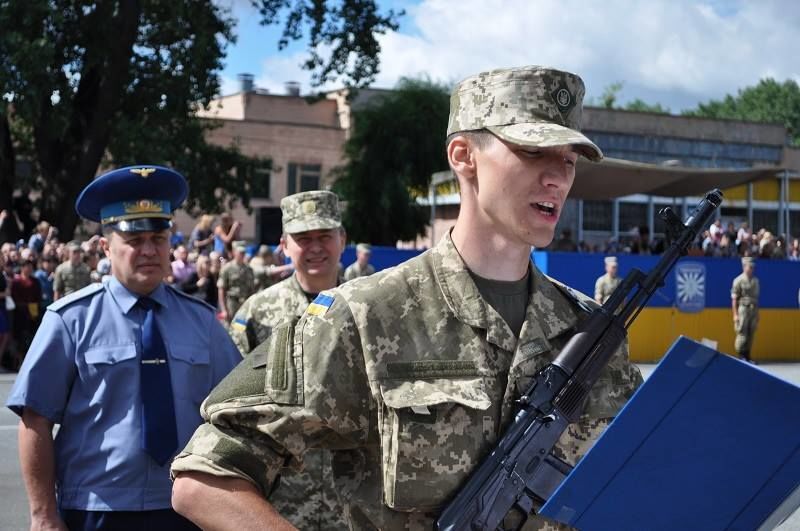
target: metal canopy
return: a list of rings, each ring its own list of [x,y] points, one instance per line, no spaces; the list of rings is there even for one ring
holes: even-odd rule
[[[767,178],[775,178],[784,169],[780,167],[769,167],[740,169],[710,169],[657,165],[610,158],[606,158],[597,163],[582,160],[578,163],[575,181],[569,195],[570,198],[592,200],[612,199],[635,194],[642,194],[669,197],[701,196],[710,189],[717,188],[724,189]]]

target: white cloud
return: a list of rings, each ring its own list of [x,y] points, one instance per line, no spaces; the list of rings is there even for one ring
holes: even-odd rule
[[[800,49],[800,4],[794,0],[770,0],[755,2],[730,2],[678,0],[651,0],[643,3],[630,0],[583,1],[575,0],[425,0],[406,9],[411,34],[391,33],[381,36],[381,71],[374,86],[393,87],[400,77],[426,75],[436,81],[452,82],[485,69],[526,64],[552,65],[576,72],[586,80],[588,97],[598,97],[609,84],[623,80],[622,100],[640,98],[652,103],[659,102],[677,111],[756,83],[763,77],[800,80],[800,65],[795,52]],[[299,80],[308,92],[310,76],[299,67],[305,55],[300,52],[290,55],[273,55],[263,60],[261,72],[256,74],[256,85],[282,94],[284,81]]]

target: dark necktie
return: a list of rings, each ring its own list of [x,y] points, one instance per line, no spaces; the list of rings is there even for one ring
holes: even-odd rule
[[[173,456],[178,444],[175,415],[168,357],[165,346],[155,320],[157,303],[151,299],[144,297],[137,302],[145,311],[145,317],[142,329],[142,349],[140,379],[140,392],[142,404],[142,448],[162,467],[169,458]]]

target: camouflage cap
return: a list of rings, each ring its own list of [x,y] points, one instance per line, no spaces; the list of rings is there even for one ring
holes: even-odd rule
[[[245,252],[246,250],[247,242],[243,240],[237,240],[232,242],[232,249],[238,251]]]
[[[283,232],[288,235],[313,230],[341,228],[341,216],[338,197],[334,193],[327,191],[308,191],[284,197],[281,201]]]
[[[361,252],[367,253],[371,253],[371,245],[367,243],[358,243],[356,246],[356,251]]]
[[[618,262],[616,257],[614,256],[604,257],[604,261],[606,265],[617,265]]]
[[[741,262],[742,266],[746,266],[750,265],[755,266],[755,259],[752,257],[742,257]]]
[[[72,240],[66,244],[67,249],[71,251],[81,251],[83,250],[80,242],[76,240]]]
[[[517,68],[499,69],[481,73],[461,81],[455,88],[451,96],[450,114],[447,134],[485,128],[503,140],[514,144],[538,147],[574,145],[581,154],[594,162],[603,159],[602,151],[590,140],[580,132],[582,105],[585,88],[582,79],[574,74],[540,66],[526,66]]]

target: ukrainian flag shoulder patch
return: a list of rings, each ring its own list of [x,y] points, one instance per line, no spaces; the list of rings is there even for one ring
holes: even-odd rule
[[[313,315],[318,316],[324,315],[333,303],[334,301],[334,297],[327,295],[323,294],[319,294],[314,300],[308,307],[306,311],[309,315]]]
[[[235,318],[231,323],[232,328],[236,329],[237,330],[245,330],[246,328],[247,323],[245,319],[241,318]]]

